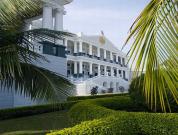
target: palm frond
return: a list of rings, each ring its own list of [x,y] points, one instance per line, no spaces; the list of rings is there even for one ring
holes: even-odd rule
[[[174,98],[178,105],[178,92],[177,88],[178,78],[178,74],[177,70],[178,64],[178,34],[177,30],[178,20],[178,7],[177,0],[151,0],[151,1],[136,20],[130,30],[130,35],[129,35],[125,45],[134,37],[134,41],[131,48],[129,52],[129,60],[132,61],[134,69],[136,72],[135,77],[140,71],[145,72],[143,93],[144,93],[148,104],[150,105],[151,109],[156,109],[159,100],[161,107],[164,112],[168,110],[168,108],[170,112],[170,105],[167,98],[168,93],[170,92]]]
[[[41,4],[42,6],[42,1],[40,0],[1,0],[0,3],[0,22],[4,24],[4,25],[16,27],[21,27],[24,22],[24,20],[40,15],[42,13]]]
[[[35,53],[33,49],[37,42],[38,43],[40,44],[39,40],[40,41],[47,40],[51,42],[54,42],[54,39],[63,39],[64,36],[72,36],[74,35],[66,32],[64,32],[56,31],[44,29],[37,29],[28,31],[20,32],[11,32],[11,30],[8,30],[0,29],[0,55],[1,59],[0,61],[1,69],[2,73],[11,74],[11,76],[14,76],[14,69],[16,69],[20,74],[21,72],[20,63],[24,62],[27,63],[32,64],[34,61],[39,62],[44,60],[47,61],[47,59],[43,56],[37,53]]]
[[[8,88],[9,91],[12,90],[19,94],[26,96],[24,97],[29,97],[33,100],[39,99],[44,100],[50,101],[50,100],[54,101],[58,101],[61,99],[63,99],[68,96],[72,94],[73,94],[73,90],[74,86],[66,79],[61,75],[58,75],[52,72],[42,68],[40,68],[34,65],[24,63],[20,63],[22,74],[23,75],[19,76],[18,70],[14,69],[15,73],[14,77],[13,77],[8,74],[6,74],[6,76],[2,81],[1,79],[1,84],[2,88],[4,87]]]

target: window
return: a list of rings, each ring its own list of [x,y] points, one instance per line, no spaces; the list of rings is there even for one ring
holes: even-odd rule
[[[65,58],[66,56],[65,57],[66,53],[65,50],[65,46],[59,45],[55,45],[54,43],[46,42],[47,41],[40,43],[43,44],[43,54],[46,54],[56,56]]]

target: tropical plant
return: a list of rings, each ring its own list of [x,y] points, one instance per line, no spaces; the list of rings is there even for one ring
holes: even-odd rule
[[[48,61],[45,57],[41,55],[34,52],[32,48],[33,48],[34,44],[40,41],[45,40],[52,42],[56,39],[63,39],[64,36],[72,36],[72,34],[64,32],[56,31],[45,29],[39,29],[26,31],[24,30],[25,24],[25,20],[37,15],[41,14],[41,0],[1,0],[0,3],[0,77],[2,88],[6,87],[10,90],[15,88],[16,92],[32,98],[33,99],[46,99],[44,100],[56,99],[71,94],[73,86],[71,83],[62,76],[35,65],[35,63],[39,62]]]
[[[98,86],[94,87],[91,89],[91,95],[93,95],[93,96],[98,94]]]
[[[135,71],[134,76],[138,76],[143,72],[145,73],[143,85],[143,94],[145,95],[147,103],[151,109],[156,111],[157,104],[161,104],[162,111],[166,112],[166,107],[171,111],[169,102],[168,97],[168,93],[170,93],[178,105],[178,89],[177,91],[178,85],[178,50],[178,0],[151,0],[150,2],[141,13],[135,21],[130,29],[130,34],[124,46],[134,39],[131,48],[128,53],[131,64]],[[156,102],[159,101],[159,103]]]

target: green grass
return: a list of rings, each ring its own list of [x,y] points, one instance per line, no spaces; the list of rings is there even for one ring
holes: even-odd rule
[[[71,124],[66,111],[61,111],[59,112],[55,112],[38,115],[31,116],[27,117],[18,118],[16,119],[4,120],[0,121],[0,134],[3,135],[43,135],[51,130],[55,130],[64,129],[62,128],[70,127]]]

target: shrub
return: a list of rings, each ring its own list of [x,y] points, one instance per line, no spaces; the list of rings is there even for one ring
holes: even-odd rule
[[[77,123],[83,121],[90,120],[93,118],[101,118],[105,116],[109,116],[115,110],[121,110],[130,112],[131,111],[146,111],[146,109],[145,108],[141,108],[138,106],[134,105],[130,97],[128,96],[120,96],[116,97],[108,98],[92,99],[83,101],[79,103],[78,103],[71,108],[69,112],[69,116],[70,116],[73,122]],[[80,118],[79,116],[80,113]]]
[[[136,104],[141,107],[147,107],[145,100],[145,98],[142,92],[143,90],[143,83],[144,77],[143,75],[141,76],[136,78],[132,80],[132,81],[129,88],[129,92],[130,96],[132,99],[134,103],[135,104]]]
[[[119,89],[121,93],[124,93],[125,89],[123,86],[120,86]]]
[[[141,107],[145,108],[147,107],[148,109],[148,105],[146,103],[145,97],[143,93],[143,88],[144,74],[142,74],[142,75],[132,80],[131,84],[130,85],[129,92],[130,96],[132,99],[134,103],[135,104],[136,104]],[[169,102],[171,107],[172,112],[178,112],[178,105],[174,99],[173,98],[172,94],[168,93],[170,91],[167,91],[168,97]],[[161,109],[160,99],[158,97],[157,100],[157,107],[156,109],[158,110],[153,110],[159,112],[163,111]]]
[[[138,113],[139,114],[133,113],[123,112],[119,112],[116,114],[114,114],[106,118],[101,119],[97,119],[90,121],[86,122],[82,122],[80,125],[77,125],[72,128],[68,128],[60,131],[48,134],[49,135],[177,135],[178,133],[178,126],[175,124],[178,124],[177,120],[178,118],[177,116],[173,116],[169,115],[169,116],[162,114],[158,114]]]
[[[113,93],[114,89],[113,88],[109,88],[108,91],[108,93]]]
[[[70,108],[76,103],[78,102],[74,101],[76,102],[72,101],[74,102],[69,102],[61,103],[53,104],[41,105],[35,106],[21,107],[9,109],[4,109],[0,110],[0,120],[9,119],[14,118],[27,116],[39,114],[45,113],[58,111],[62,110],[66,110]]]
[[[130,99],[130,97],[126,96],[128,97],[118,97],[98,99],[90,100],[86,100],[78,103],[72,107],[69,113],[71,117],[75,123],[79,123],[82,122],[82,123],[71,128],[69,128],[59,131],[47,134],[50,135],[135,135],[177,135],[178,133],[178,114],[167,114],[155,113],[134,112],[116,111],[111,109],[117,109],[120,107],[110,106],[108,105],[113,103],[120,102],[122,103],[118,103],[118,106],[125,102],[126,100],[125,107],[127,103],[130,107],[131,104]],[[125,106],[120,106],[121,109]],[[80,116],[79,114],[80,111]]]
[[[69,97],[68,96],[67,101],[72,101],[85,100],[90,99],[103,98],[111,97],[122,96],[126,96],[129,94],[104,94],[106,95],[102,95],[88,96],[75,96]]]
[[[104,94],[106,93],[106,90],[101,90],[101,93]]]
[[[97,87],[93,87],[91,90],[91,95],[97,95],[98,93],[98,87],[96,86]]]

